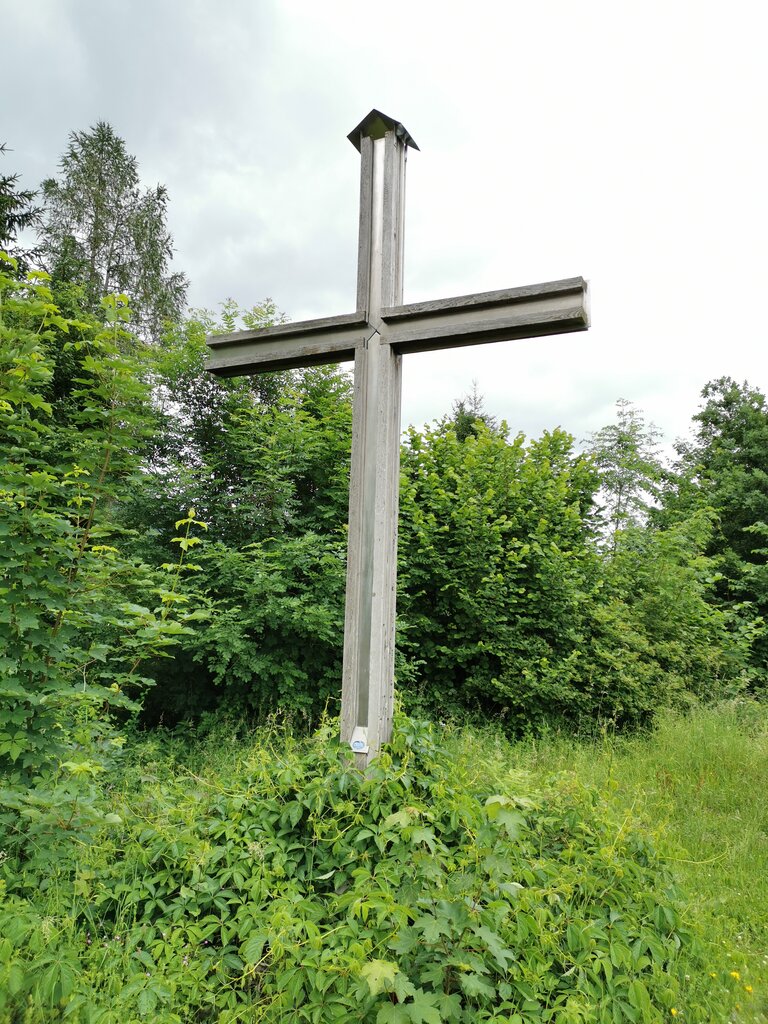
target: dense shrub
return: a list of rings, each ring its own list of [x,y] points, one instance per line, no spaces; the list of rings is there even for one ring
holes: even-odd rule
[[[196,558],[202,569],[201,584],[217,598],[217,613],[193,642],[187,642],[187,655],[218,690],[218,707],[260,722],[277,710],[302,725],[315,724],[328,701],[339,711],[344,605],[346,552],[343,538],[335,541],[312,532],[299,537],[289,536],[244,546],[240,551],[215,541]]]
[[[589,463],[573,456],[570,436],[558,431],[526,445],[522,435],[509,442],[505,432],[482,428],[462,441],[448,421],[421,433],[410,430],[403,452],[403,480],[401,501],[399,613],[405,625],[402,642],[407,657],[416,664],[416,685],[429,706],[457,710],[472,707],[504,716],[513,729],[528,728],[546,716],[577,715],[590,697],[578,688],[567,666],[580,642],[584,599],[593,588],[597,561],[589,546],[584,514],[597,481]]]
[[[135,343],[125,326],[130,316],[124,296],[103,299],[103,324],[88,316],[64,317],[55,303],[44,274],[35,273],[23,281],[1,268],[15,264],[0,252],[0,479],[0,774],[9,773],[27,782],[39,771],[54,770],[59,762],[100,734],[104,746],[112,742],[108,715],[111,708],[130,709],[145,680],[142,670],[149,658],[165,655],[185,631],[178,565],[150,566],[123,553],[124,531],[115,518],[114,505],[141,480],[141,443],[150,423],[148,393]],[[197,542],[187,536],[176,541],[186,548]],[[183,519],[188,530],[192,515]]]

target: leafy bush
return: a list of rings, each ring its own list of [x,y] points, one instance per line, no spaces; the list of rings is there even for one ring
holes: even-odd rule
[[[123,327],[129,316],[124,295],[103,300],[105,327],[90,319],[63,318],[41,273],[31,274],[26,282],[0,272],[0,634],[0,770],[30,779],[40,770],[50,769],[71,750],[110,744],[109,708],[129,709],[144,679],[139,669],[149,658],[165,655],[185,631],[184,598],[178,589],[179,564],[153,568],[124,556],[119,549],[124,534],[110,513],[115,503],[140,480],[140,441],[147,427],[147,393],[138,359],[129,352],[134,341]],[[198,542],[187,535],[195,517],[191,515],[176,523],[187,531],[176,543],[184,549]]]
[[[217,610],[207,628],[186,644],[187,654],[196,664],[202,664],[213,685],[219,689],[219,708],[262,722],[277,710],[306,726],[316,724],[324,706],[330,701],[339,710],[346,554],[344,541],[308,533],[301,537],[288,537],[247,545],[238,551],[215,541],[196,559],[202,568],[200,584],[217,596]]]
[[[218,770],[172,779],[149,750],[129,773],[134,787],[117,806],[122,824],[102,824],[98,842],[82,843],[58,865],[4,863],[0,867],[11,887],[0,910],[0,1003],[8,1021],[57,1019],[104,1024],[121,1021],[361,1021],[373,1024],[439,1024],[443,1022],[651,1022],[667,1020],[674,1007],[685,1005],[686,1020],[709,1022],[711,1008],[686,1000],[686,975],[701,969],[686,916],[652,836],[629,816],[620,817],[570,774],[555,778],[537,793],[523,776],[505,771],[494,760],[455,760],[431,728],[400,717],[393,745],[362,775],[333,739],[334,725],[322,729],[310,743],[297,744],[278,734],[252,749],[242,763],[220,756]]]
[[[605,720],[625,728],[649,723],[659,708],[699,697],[716,698],[744,687],[751,635],[734,614],[720,611],[707,602],[717,575],[712,561],[702,555],[712,528],[706,513],[697,513],[667,529],[631,527],[613,534],[609,551],[600,548],[595,529],[595,491],[600,482],[591,459],[574,454],[572,437],[559,430],[527,442],[521,435],[509,441],[504,428],[491,431],[479,424],[462,440],[448,420],[422,432],[411,430],[403,449],[399,559],[399,642],[409,673],[404,700],[438,715],[492,717],[514,736],[566,723],[588,729]]]
[[[154,363],[154,390],[158,420],[144,486],[121,509],[126,522],[137,531],[132,550],[146,561],[167,559],[170,536],[157,525],[178,507],[194,506],[210,527],[214,542],[195,560],[202,566],[195,585],[200,598],[214,600],[217,611],[209,626],[183,644],[164,680],[169,684],[147,696],[143,721],[172,723],[192,717],[213,706],[238,709],[240,714],[264,719],[275,710],[316,724],[330,695],[338,697],[341,664],[348,485],[351,436],[351,385],[349,376],[334,366],[220,381],[205,372],[205,330],[236,329],[239,318],[254,330],[281,318],[270,301],[244,312],[226,302],[219,323],[206,313],[168,332]]]
[[[469,709],[502,718],[511,732],[522,732],[556,719],[577,720],[588,713],[595,699],[583,653],[600,578],[600,562],[590,540],[589,512],[597,480],[590,461],[573,454],[571,437],[559,430],[526,444],[522,434],[510,441],[504,432],[479,427],[462,441],[448,420],[422,433],[411,430],[404,448],[399,557],[399,615],[402,621],[401,645],[415,672],[417,689],[428,708],[464,713]]]
[[[719,607],[712,602],[712,589],[719,579],[715,560],[704,555],[712,530],[712,515],[702,509],[664,529],[630,528],[619,535],[613,556],[606,565],[606,591],[625,606],[637,634],[642,637],[648,671],[648,696],[654,698],[657,705],[670,705],[693,696],[703,699],[719,699],[745,689],[752,674],[748,666],[754,632],[747,623],[742,624],[736,610]]]

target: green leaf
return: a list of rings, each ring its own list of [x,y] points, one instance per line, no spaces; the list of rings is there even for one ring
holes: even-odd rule
[[[436,943],[439,939],[441,935],[448,936],[451,934],[451,925],[447,918],[438,916],[426,915],[422,915],[413,922],[413,928],[422,931],[424,941],[428,943]]]
[[[650,1020],[652,1011],[650,996],[645,985],[641,980],[636,978],[629,984],[628,995],[629,1003],[641,1012],[644,1020]]]
[[[486,812],[491,820],[496,820],[502,825],[511,840],[517,840],[526,823],[524,817],[515,807],[514,801],[503,795],[490,796],[486,801]]]
[[[135,950],[132,956],[149,969],[154,970],[156,966],[155,962],[149,953],[145,950]]]
[[[481,997],[485,999],[493,999],[496,995],[496,991],[495,987],[491,985],[481,976],[474,973],[462,974],[459,979],[461,987],[467,996],[472,997]]]
[[[396,963],[375,958],[361,967],[360,973],[367,983],[371,993],[375,996],[383,992],[390,992],[393,988],[396,974],[400,971]]]
[[[413,1024],[442,1024],[442,1016],[437,1006],[439,995],[418,990],[412,1002],[404,1004],[404,1008]]]
[[[146,1016],[154,1011],[157,1005],[158,999],[156,992],[151,988],[144,988],[138,993],[137,1004],[139,1015]]]
[[[506,970],[509,963],[515,959],[515,954],[513,950],[507,947],[500,935],[484,925],[474,929],[474,933],[485,943],[489,951],[502,971]]]
[[[394,985],[394,992],[400,1002],[403,1003],[410,997],[416,994],[417,990],[406,974],[401,972],[396,975]]]
[[[7,979],[6,983],[9,995],[13,996],[22,990],[25,979],[24,971],[20,964],[16,963],[12,963],[8,970]]]
[[[261,961],[267,941],[267,935],[257,933],[248,937],[245,942],[241,944],[239,951],[244,963],[249,966],[253,966]]]
[[[406,1009],[402,1005],[386,1002],[378,1011],[376,1019],[376,1024],[409,1024],[412,1019]]]

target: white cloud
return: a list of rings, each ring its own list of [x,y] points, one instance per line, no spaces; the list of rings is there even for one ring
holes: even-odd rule
[[[384,8],[337,0],[227,1],[157,0],[38,0],[34,8],[4,4],[4,27],[16,44],[3,53],[7,80],[23,84],[14,103],[6,94],[3,135],[15,152],[4,160],[4,170],[22,170],[26,188],[54,171],[69,132],[106,118],[125,139],[147,182],[168,184],[178,265],[191,275],[193,303],[212,306],[230,294],[247,306],[269,295],[295,319],[349,311],[354,304],[358,157],[344,136],[373,105],[402,120],[423,150],[410,156],[406,240],[406,301],[582,274],[592,280],[594,325],[589,334],[407,358],[405,372],[404,423],[440,416],[476,379],[491,412],[530,434],[560,423],[580,437],[602,425],[620,395],[638,403],[670,438],[686,429],[705,381],[726,373],[768,389],[763,301],[768,225],[766,149],[760,131],[767,85],[759,9],[743,0],[725,9],[706,0],[695,8],[651,0],[634,9],[606,0],[581,5],[555,0],[531,4],[480,2],[471,7],[395,0]]]

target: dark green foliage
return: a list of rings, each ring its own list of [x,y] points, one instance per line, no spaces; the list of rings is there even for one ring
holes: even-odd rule
[[[82,287],[88,308],[96,312],[102,297],[111,293],[130,293],[136,325],[146,337],[157,338],[165,321],[178,318],[184,306],[187,284],[185,275],[168,270],[174,247],[166,224],[168,200],[167,190],[161,185],[144,190],[140,188],[137,162],[108,123],[100,122],[87,131],[70,133],[68,147],[60,162],[60,179],[50,178],[41,184],[45,205],[41,235],[42,251],[55,285],[72,282]]]
[[[750,531],[756,523],[768,523],[768,406],[764,395],[745,382],[741,385],[726,377],[709,383],[702,391],[703,405],[694,417],[695,434],[692,441],[679,446],[681,461],[680,468],[684,475],[680,504],[685,498],[692,505],[694,494],[718,512],[719,528],[711,546],[723,556],[729,579],[738,579],[743,563],[761,564],[765,559],[754,557],[754,549],[758,545]]]
[[[663,1021],[680,1005],[689,1021],[709,1022],[711,1007],[687,998],[687,976],[702,972],[696,941],[653,837],[628,815],[619,820],[604,801],[566,774],[535,792],[527,781],[489,760],[457,761],[446,750],[446,739],[400,716],[393,744],[364,775],[352,768],[350,752],[336,745],[334,722],[301,747],[280,736],[253,748],[243,763],[226,762],[216,771],[173,779],[145,754],[127,794],[113,805],[123,821],[103,824],[86,845],[59,838],[56,866],[38,856],[21,872],[10,860],[2,868],[11,885],[0,907],[0,1004],[11,1019],[26,1005],[40,1013],[57,1005],[71,1021],[233,1022],[237,1020],[433,1024],[498,1020],[571,1024]],[[42,919],[47,892],[68,914]],[[44,825],[32,819],[30,828],[39,837]]]
[[[204,372],[206,333],[231,327],[231,317],[239,315],[247,327],[267,326],[282,319],[269,300],[249,311],[235,310],[232,304],[225,304],[223,321],[214,322],[207,313],[191,319],[166,335],[155,362],[154,379],[159,417],[150,458],[153,472],[141,502],[127,511],[128,516],[146,523],[151,516],[146,504],[193,504],[208,523],[217,539],[234,548],[287,534],[298,537],[309,531],[336,534],[346,524],[351,424],[351,385],[348,376],[334,367],[221,380]]]
[[[609,615],[615,616],[612,667],[618,678],[634,676],[639,689],[638,698],[647,701],[649,717],[662,706],[698,698],[709,701],[742,691],[747,685],[751,635],[731,612],[714,606],[710,599],[717,574],[712,560],[704,554],[712,531],[711,516],[702,511],[665,530],[633,528],[623,531],[616,551],[605,565],[604,606]]]
[[[727,376],[708,383],[702,392],[704,403],[694,418],[695,431],[693,439],[678,446],[680,457],[677,478],[665,497],[664,506],[658,517],[662,523],[674,522],[700,508],[710,508],[715,514],[715,526],[705,550],[714,560],[720,575],[715,582],[714,597],[754,634],[753,664],[756,684],[763,688],[768,670],[768,640],[765,629],[768,613],[768,564],[765,539],[768,534],[768,407],[764,394],[745,383],[740,385]]]
[[[314,721],[329,702],[338,712],[340,697],[346,550],[344,539],[335,541],[311,532],[299,537],[288,536],[235,549],[213,542],[197,560],[202,569],[200,581],[217,602],[216,614],[206,628],[187,645],[187,656],[205,669],[203,677],[220,689],[219,704],[235,713],[263,721],[271,712],[280,711],[305,725]]]
[[[593,528],[595,491],[601,481],[590,458],[574,455],[571,438],[559,430],[530,443],[480,426],[461,441],[450,420],[422,433],[411,430],[403,452],[403,482],[401,492],[399,613],[407,682],[403,699],[421,701],[436,714],[494,716],[515,734],[565,721],[587,728],[607,719],[622,727],[651,722],[657,708],[698,696],[708,699],[744,688],[750,636],[732,616],[706,603],[717,572],[703,553],[711,530],[710,519],[701,513],[665,531],[622,525],[607,551],[598,551]]]
[[[485,410],[483,398],[478,389],[476,380],[474,381],[471,392],[453,403],[452,410],[451,423],[459,441],[465,440],[470,436],[476,436],[483,426],[493,432],[499,429],[496,419]]]
[[[402,452],[397,678],[406,703],[444,714],[495,716],[515,735],[565,721],[587,728],[606,719],[624,727],[650,722],[657,708],[696,695],[709,698],[742,687],[749,635],[733,616],[714,611],[705,601],[716,572],[702,554],[709,529],[706,514],[681,522],[670,531],[621,525],[606,552],[598,550],[595,496],[601,481],[592,458],[575,454],[571,438],[560,430],[528,443],[476,419],[462,438],[452,418],[422,432],[411,430]],[[127,521],[141,531],[137,553],[153,561],[168,542],[157,530],[140,529],[160,510],[193,503],[211,526],[216,542],[199,557],[198,593],[216,601],[218,612],[211,624],[186,643],[169,675],[170,687],[150,697],[145,720],[174,722],[218,702],[257,718],[277,710],[310,722],[339,699],[343,625],[344,559],[351,418],[350,380],[336,370],[323,369],[245,380],[219,381],[204,375],[204,329],[214,324],[198,318],[166,339],[155,382],[164,403],[150,482],[124,509]],[[276,310],[268,303],[248,313],[253,326],[271,321]],[[636,471],[624,500],[644,486]],[[228,329],[238,311],[230,304],[225,310]]]
[[[430,707],[455,712],[468,709],[502,716],[516,732],[559,717],[576,719],[589,712],[592,696],[580,672],[581,648],[599,568],[584,520],[597,480],[589,461],[573,455],[571,438],[558,430],[526,445],[521,435],[509,442],[504,433],[481,428],[461,441],[448,421],[420,433],[411,429],[404,449],[400,533],[400,616],[404,625],[402,644],[409,659],[415,664],[418,689]]]
[[[216,602],[217,614],[208,626],[185,644],[169,674],[170,688],[150,696],[145,709],[146,721],[176,722],[216,703],[261,717],[277,710],[316,722],[328,699],[338,702],[340,690],[349,465],[351,438],[351,381],[335,367],[220,381],[204,372],[205,333],[244,325],[255,329],[281,318],[269,300],[246,312],[227,302],[218,320],[203,312],[166,335],[153,367],[159,418],[144,488],[122,507],[123,519],[138,531],[135,552],[156,561],[168,545],[168,536],[150,526],[159,511],[192,504],[209,525],[214,542],[196,559],[202,567],[195,584],[199,594]]]
[[[23,249],[18,244],[18,233],[40,225],[40,209],[34,205],[38,194],[34,191],[18,189],[19,174],[12,175],[0,175],[0,249],[17,260],[17,274],[22,277],[30,268],[30,264],[37,261],[39,255],[35,250]],[[7,150],[6,144],[0,144],[0,156],[6,155]]]

